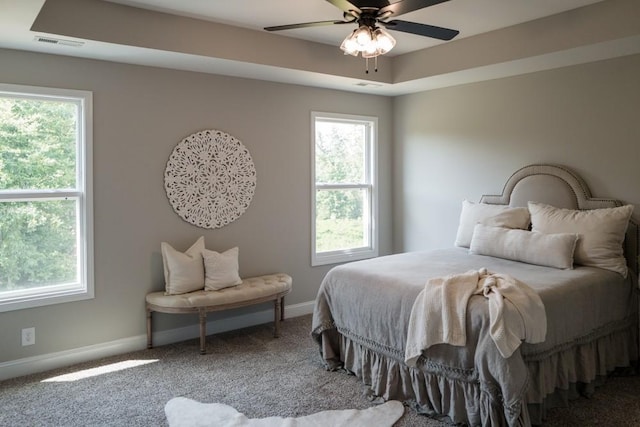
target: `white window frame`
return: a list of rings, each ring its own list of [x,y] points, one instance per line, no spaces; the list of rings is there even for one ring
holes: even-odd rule
[[[311,115],[311,223],[311,265],[315,266],[360,260],[378,256],[378,188],[377,157],[378,123],[377,117],[334,113],[318,112],[313,111]],[[367,158],[365,169],[365,183],[335,184],[317,184],[315,171],[316,123],[320,121],[351,122],[365,124],[368,129],[365,154]],[[362,189],[368,192],[368,205],[363,210],[369,215],[365,220],[365,232],[368,236],[369,246],[332,251],[322,252],[316,252],[316,192],[320,189]]]
[[[24,290],[0,292],[0,312],[9,311],[94,298],[93,228],[92,139],[92,92],[87,91],[5,84],[0,84],[0,96],[70,102],[76,104],[78,113],[77,119],[76,160],[76,175],[77,188],[65,190],[0,190],[0,201],[40,201],[62,199],[78,199],[77,222],[78,273],[79,283],[47,286]]]

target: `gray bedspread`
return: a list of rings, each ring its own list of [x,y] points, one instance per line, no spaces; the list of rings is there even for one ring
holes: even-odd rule
[[[383,397],[411,401],[420,409],[424,399],[431,401],[424,411],[434,416],[447,416],[451,422],[475,425],[529,425],[528,415],[524,404],[529,378],[526,361],[545,357],[579,341],[610,333],[628,322],[632,310],[633,284],[616,273],[595,268],[579,267],[572,270],[560,270],[468,253],[463,247],[440,250],[399,254],[334,267],[326,276],[317,295],[313,319],[312,335],[319,343],[322,357],[329,369],[344,367],[362,377],[364,382],[381,383],[371,388]],[[525,344],[506,360],[501,356],[489,334],[489,318],[487,301],[481,296],[471,297],[467,311],[467,346],[455,347],[444,344],[436,345],[425,351],[416,368],[408,368],[403,361],[409,319],[414,300],[429,278],[460,273],[483,267],[492,272],[508,274],[525,283],[538,292],[544,304],[547,317],[547,340],[543,343],[533,345]]]

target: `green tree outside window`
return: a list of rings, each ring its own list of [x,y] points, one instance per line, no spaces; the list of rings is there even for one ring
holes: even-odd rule
[[[77,104],[70,102],[22,98],[0,97],[0,192],[7,194],[19,190],[63,190],[76,188]],[[76,221],[77,215],[77,200],[73,198],[59,198],[52,197],[44,199],[4,199],[0,201],[0,292],[66,283],[78,280],[77,239]]]

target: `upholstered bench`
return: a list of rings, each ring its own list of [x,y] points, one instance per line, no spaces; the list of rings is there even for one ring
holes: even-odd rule
[[[173,313],[199,313],[200,341],[200,353],[205,355],[206,325],[207,312],[219,311],[257,304],[274,300],[274,337],[278,337],[280,333],[280,320],[284,320],[284,296],[290,292],[292,287],[292,279],[288,274],[279,273],[243,279],[241,284],[219,290],[202,290],[176,295],[165,295],[164,291],[153,292],[146,295],[147,335],[147,348],[152,348],[152,312]]]

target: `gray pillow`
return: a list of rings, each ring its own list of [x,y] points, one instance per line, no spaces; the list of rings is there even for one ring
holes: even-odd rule
[[[523,230],[503,228],[476,224],[470,246],[471,253],[496,257],[538,265],[564,269],[573,269],[573,259],[578,235],[574,233],[565,233],[547,234]]]
[[[575,264],[596,267],[620,273],[623,277],[627,277],[627,267],[622,245],[631,215],[633,211],[633,204],[619,207],[588,210],[584,211],[558,208],[545,204],[529,202],[533,231],[545,233],[577,233],[579,237],[575,252]]]
[[[520,207],[514,208],[509,206],[485,204],[481,203],[478,204],[464,200],[462,203],[462,208],[460,216],[460,221],[455,242],[455,246],[466,247],[470,245],[475,225],[479,223],[501,227],[519,229],[528,229],[530,222],[529,209]]]

